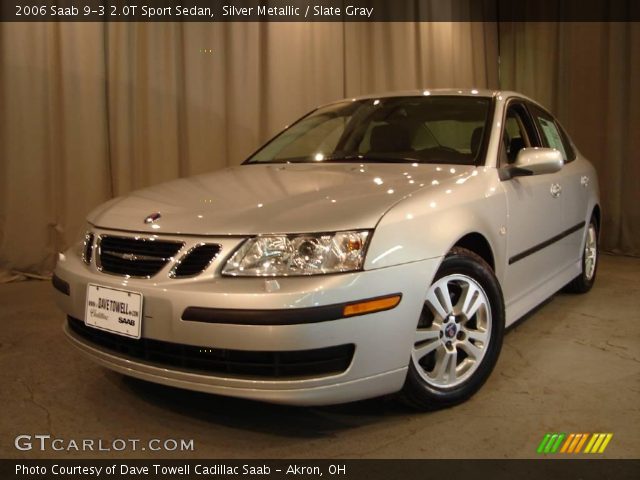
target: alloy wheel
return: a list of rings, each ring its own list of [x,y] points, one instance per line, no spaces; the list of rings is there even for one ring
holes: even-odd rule
[[[469,276],[460,274],[452,274],[437,280],[428,290],[424,306],[416,332],[412,352],[412,360],[420,376],[429,384],[441,388],[453,387],[467,380],[477,369],[486,353],[490,338],[492,321],[490,303],[482,286],[474,279]]]
[[[587,281],[591,281],[595,273],[597,258],[597,235],[595,227],[593,223],[591,223],[588,228],[584,252],[584,274]]]

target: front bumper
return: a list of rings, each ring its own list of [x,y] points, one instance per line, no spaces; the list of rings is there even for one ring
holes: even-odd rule
[[[221,277],[217,272],[240,239],[212,239],[223,245],[223,254],[200,276],[188,279],[171,279],[162,272],[150,279],[128,279],[99,272],[93,264],[87,265],[72,251],[61,257],[54,274],[68,287],[68,295],[57,287],[55,296],[58,305],[69,317],[84,320],[86,289],[88,283],[140,292],[144,296],[142,337],[174,344],[254,352],[283,352],[319,349],[347,344],[355,345],[352,362],[345,370],[334,374],[277,378],[195,370],[132,357],[89,341],[66,325],[64,330],[71,343],[99,364],[127,375],[162,384],[211,393],[296,405],[320,405],[359,400],[398,391],[404,383],[416,326],[427,289],[440,262],[438,258],[375,270],[326,276],[268,279]],[[200,322],[182,320],[185,309],[192,307],[234,310],[299,310],[338,304],[391,294],[402,293],[402,302],[390,310],[335,320],[307,323],[304,318],[293,324],[280,325]]]

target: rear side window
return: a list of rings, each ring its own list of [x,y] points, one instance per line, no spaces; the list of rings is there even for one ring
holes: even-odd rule
[[[561,152],[565,163],[575,159],[575,153],[572,148],[568,137],[557,121],[551,115],[534,105],[528,105],[533,116],[544,146],[548,148],[555,148]]]

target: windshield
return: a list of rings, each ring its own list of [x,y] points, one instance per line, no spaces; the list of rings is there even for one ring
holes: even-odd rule
[[[340,102],[315,110],[278,135],[252,156],[244,163],[333,162],[393,162],[444,163],[471,165],[476,164],[482,142],[490,108],[490,98],[461,96],[426,96],[422,97],[397,97]]]

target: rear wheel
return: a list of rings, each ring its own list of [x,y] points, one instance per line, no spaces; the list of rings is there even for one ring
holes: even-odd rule
[[[586,232],[582,258],[582,272],[565,287],[565,291],[572,293],[586,293],[591,289],[595,281],[597,270],[599,253],[598,250],[598,232],[596,220],[592,216]]]
[[[500,287],[492,270],[484,260],[470,251],[462,248],[454,248],[445,258],[428,291],[416,330],[409,369],[402,395],[407,402],[418,408],[429,409],[454,405],[467,399],[479,389],[491,373],[500,352],[504,328],[504,306]]]

